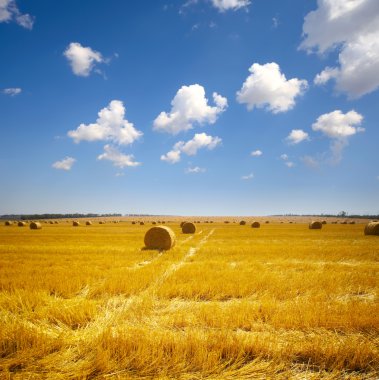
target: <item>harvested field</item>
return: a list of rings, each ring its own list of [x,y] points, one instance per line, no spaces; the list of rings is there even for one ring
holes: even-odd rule
[[[128,223],[93,224],[90,228],[72,228],[72,223],[46,224],[37,234],[28,228],[0,227],[0,377],[16,379],[39,378],[48,373],[48,378],[187,379],[377,379],[379,371],[378,335],[379,317],[378,290],[379,266],[379,236],[364,236],[364,224],[345,225],[328,223],[316,234],[308,228],[308,220],[291,224],[273,220],[257,229],[241,228],[238,223],[224,223],[224,218],[209,224],[201,220],[194,235],[182,234],[179,222],[169,224],[178,238],[175,247],[166,252],[144,249],[144,235],[151,225],[132,225]]]

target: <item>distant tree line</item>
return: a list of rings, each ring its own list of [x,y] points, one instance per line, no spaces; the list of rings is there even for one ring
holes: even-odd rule
[[[310,217],[331,217],[344,218],[348,218],[375,219],[379,219],[379,214],[349,214],[344,211],[342,211],[337,214],[327,214],[323,213],[319,214],[292,214],[272,215],[275,216],[291,216]]]
[[[23,220],[46,219],[55,219],[76,218],[85,218],[108,217],[120,217],[123,215],[118,213],[102,214],[98,214],[92,213],[86,214],[76,213],[71,214],[23,214],[15,215],[17,214],[0,215],[0,219],[15,220]]]

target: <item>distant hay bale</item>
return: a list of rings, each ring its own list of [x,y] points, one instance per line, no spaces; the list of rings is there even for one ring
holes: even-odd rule
[[[309,229],[322,229],[322,223],[318,221],[311,221],[309,224]]]
[[[169,227],[163,226],[157,226],[149,229],[146,233],[144,239],[145,247],[149,249],[169,250],[174,247],[176,240],[175,234]]]
[[[57,221],[55,221],[54,224],[59,224],[59,222]]]
[[[357,222],[353,221],[350,221],[349,225],[350,224],[355,224]]]
[[[186,221],[182,221],[180,224],[181,229],[185,223],[188,223]]]
[[[239,225],[246,225],[246,221],[243,220],[239,222]]]
[[[134,221],[132,221],[132,224],[135,225],[137,223]]]
[[[76,227],[80,226],[80,222],[76,221],[73,221],[72,225],[75,227]]]
[[[228,221],[224,221],[225,224],[229,224],[231,222]]]
[[[196,227],[194,223],[188,222],[186,223],[184,223],[182,227],[182,232],[186,234],[192,234],[196,232]]]
[[[325,225],[326,223],[327,225],[327,221],[325,220],[324,219],[321,223]]]
[[[92,222],[90,221],[86,221],[86,225],[92,225]]]
[[[163,221],[162,220],[162,224],[165,224],[167,222]]]
[[[347,221],[342,221],[341,224],[347,224]]]
[[[30,225],[30,229],[36,230],[38,229],[42,229],[42,227],[41,223],[37,222],[31,222]]]
[[[151,223],[154,225],[158,224],[154,221]]]
[[[11,226],[12,224],[12,222],[10,221],[6,221],[5,224],[5,226]]]
[[[337,221],[332,221],[331,224],[337,224]]]
[[[138,224],[142,225],[146,224],[142,221]]]
[[[379,235],[379,222],[370,222],[365,226],[364,233],[366,235]]]
[[[271,223],[267,220],[267,221],[264,222],[267,224]]]
[[[50,221],[49,224],[54,224],[54,222],[52,221]]]
[[[17,225],[20,227],[22,227],[26,226],[26,222],[20,221],[19,221]]]
[[[260,228],[260,223],[258,221],[254,221],[251,225],[252,228]]]

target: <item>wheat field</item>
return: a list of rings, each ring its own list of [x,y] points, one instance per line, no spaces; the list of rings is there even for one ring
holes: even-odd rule
[[[177,244],[171,251],[163,252],[143,249],[144,234],[151,226],[151,218],[145,225],[131,224],[131,220],[88,226],[72,227],[72,223],[44,224],[42,230],[32,231],[28,227],[0,226],[0,379],[299,379],[377,379],[379,375],[379,309],[378,304],[379,236],[363,236],[363,224],[348,225],[327,224],[320,230],[309,230],[304,220],[290,224],[273,220],[257,229],[218,219],[211,224],[201,220],[194,235],[182,234],[177,220],[165,222],[177,235]]]

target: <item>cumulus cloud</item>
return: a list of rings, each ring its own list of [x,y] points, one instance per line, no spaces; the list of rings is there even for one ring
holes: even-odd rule
[[[253,156],[258,157],[256,156],[260,156],[264,153],[260,150],[256,150],[251,152],[251,156]]]
[[[246,8],[251,4],[250,0],[212,0],[212,5],[216,8],[221,12],[224,12],[228,10],[232,10],[234,11],[242,8]]]
[[[100,110],[96,122],[91,124],[80,124],[78,128],[68,132],[68,136],[72,138],[76,144],[82,141],[108,141],[122,145],[129,145],[142,136],[142,132],[137,130],[132,123],[125,119],[125,108],[122,101],[116,100],[111,101],[107,107]]]
[[[250,174],[242,176],[241,179],[244,180],[249,180],[254,178],[254,175],[255,174],[251,173]]]
[[[71,169],[73,165],[76,161],[76,159],[67,156],[63,159],[52,164],[52,167],[59,170],[63,170],[67,171],[71,170]]]
[[[215,106],[208,106],[208,100],[205,96],[205,90],[201,85],[195,84],[188,86],[183,86],[179,89],[171,103],[172,108],[169,113],[161,112],[154,121],[153,129],[159,131],[170,133],[174,135],[193,128],[195,124],[202,125],[215,123],[220,113],[224,112],[228,104],[226,98],[214,92],[213,95],[213,99]]]
[[[295,164],[294,163],[290,161],[287,161],[286,160],[285,165],[290,168],[294,167]]]
[[[287,80],[285,75],[282,73],[278,64],[274,62],[262,65],[255,63],[249,68],[250,74],[245,81],[241,89],[237,93],[237,101],[242,104],[246,104],[248,109],[251,110],[255,107],[260,108],[266,107],[270,111],[274,113],[285,112],[291,109],[295,106],[295,98],[303,94],[308,86],[307,81],[295,78]]]
[[[72,41],[64,52],[64,55],[67,59],[75,75],[87,77],[93,69],[96,63],[106,62],[101,53],[93,50],[89,47],[84,47],[79,43]]]
[[[34,22],[34,17],[28,14],[22,14],[18,8],[15,0],[0,0],[0,22],[6,22],[15,21],[19,25],[27,29],[32,30]]]
[[[355,111],[352,110],[344,114],[339,110],[334,110],[336,111],[321,115],[312,126],[312,130],[321,132],[326,136],[331,139],[331,146],[332,158],[331,162],[335,164],[339,162],[342,158],[342,151],[348,144],[348,138],[359,132],[363,132],[364,128],[360,127],[363,120],[363,116]]]
[[[165,161],[172,164],[180,161],[182,152],[187,155],[192,156],[196,155],[198,150],[203,148],[207,148],[208,150],[212,150],[222,142],[221,138],[215,137],[210,136],[205,133],[195,134],[195,135],[192,139],[186,142],[182,141],[177,142],[174,146],[173,149],[166,154],[161,156],[161,160]]]
[[[3,93],[7,95],[14,96],[15,96],[21,93],[22,91],[22,89],[20,88],[6,88],[2,90]]]
[[[134,161],[134,156],[132,155],[128,155],[124,154],[121,152],[115,147],[109,144],[108,144],[104,146],[104,153],[98,156],[98,160],[107,160],[112,162],[114,166],[119,167],[117,168],[133,167],[141,165],[141,163]]]
[[[299,47],[310,52],[315,51],[321,54],[327,51],[335,50],[339,51],[338,66],[334,67],[327,67],[315,77],[314,83],[320,85],[334,79],[336,86],[336,90],[347,94],[349,98],[358,98],[377,89],[379,85],[379,41],[378,37],[379,31],[379,2],[375,0],[318,0],[318,8],[305,16],[303,27],[304,39]]]
[[[308,133],[304,132],[303,130],[297,129],[296,130],[292,130],[286,139],[290,144],[297,144],[305,140],[309,140],[309,136]]]
[[[200,166],[196,166],[194,167],[190,167],[186,169],[186,173],[190,174],[193,173],[202,173],[206,172],[206,169],[204,168],[198,167]]]
[[[362,123],[363,119],[362,115],[353,110],[350,111],[344,114],[339,110],[335,110],[335,111],[319,116],[316,122],[312,126],[313,131],[320,131],[328,137],[337,139],[346,138],[364,130],[358,126]]]
[[[280,157],[281,159],[286,161],[286,160],[290,159],[289,158],[287,154],[282,154]]]

